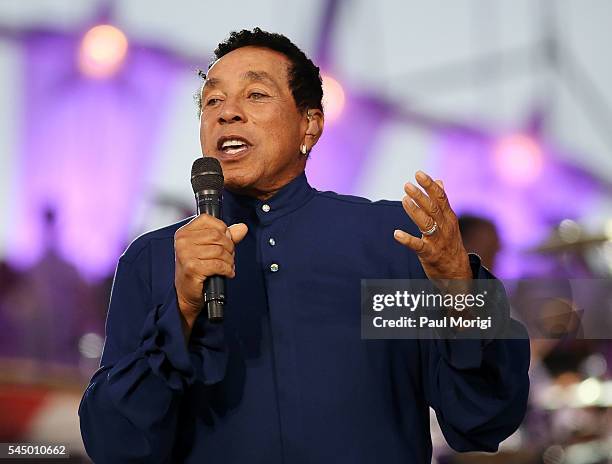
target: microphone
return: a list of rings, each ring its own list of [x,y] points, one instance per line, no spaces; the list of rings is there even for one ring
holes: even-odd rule
[[[196,158],[192,166],[191,175],[191,182],[196,201],[197,214],[208,214],[216,218],[221,218],[222,212],[222,191],[224,183],[224,179],[221,166],[217,158],[207,157]],[[225,294],[225,278],[221,276],[215,275],[206,278],[203,291],[204,303],[207,309],[209,322],[223,322],[223,317]]]

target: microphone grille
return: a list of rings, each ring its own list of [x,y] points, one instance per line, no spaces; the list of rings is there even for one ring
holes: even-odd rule
[[[191,176],[191,182],[194,193],[204,190],[222,190],[224,183],[224,179],[221,166],[218,160],[212,157],[202,157],[196,159],[192,165]]]

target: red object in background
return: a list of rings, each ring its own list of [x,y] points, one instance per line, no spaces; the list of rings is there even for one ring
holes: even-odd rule
[[[18,385],[0,385],[0,442],[19,442],[24,440],[28,435],[31,423],[45,402],[49,394],[48,389],[41,387],[37,387]]]

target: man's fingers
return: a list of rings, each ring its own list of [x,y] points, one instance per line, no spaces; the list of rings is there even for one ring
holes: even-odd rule
[[[235,276],[235,267],[233,264],[221,259],[212,259],[200,260],[196,258],[192,258],[183,264],[186,274],[191,278],[199,280],[216,275],[220,275],[232,278]]]
[[[214,259],[218,259],[226,262],[233,265],[234,261],[234,254],[221,245],[214,244],[212,245],[208,245],[198,246],[194,247],[192,256],[197,258],[201,260]]]
[[[418,207],[422,208],[426,214],[433,218],[436,222],[441,223],[443,222],[443,217],[442,212],[437,203],[433,201],[433,200],[414,184],[407,182],[404,188],[407,195],[414,200]]]
[[[248,231],[247,225],[243,223],[237,223],[229,226],[228,230],[230,234],[231,239],[234,244],[238,244],[246,235]]]
[[[394,231],[394,238],[400,243],[410,248],[418,254],[421,254],[427,251],[427,246],[425,242],[421,239],[416,237],[401,230],[398,229]]]
[[[415,177],[418,183],[424,188],[432,202],[434,204],[444,213],[451,209],[448,200],[448,198],[444,190],[443,184],[441,180],[434,181],[429,175],[420,170],[416,173]]]
[[[405,196],[402,201],[402,205],[404,209],[409,216],[421,231],[425,231],[429,230],[433,227],[434,223],[434,219],[430,216],[422,209],[418,207],[410,197]]]
[[[218,230],[224,234],[227,226],[222,220],[210,215],[206,214],[200,214],[193,219],[188,223],[181,227],[189,231],[207,229],[214,229]]]
[[[197,230],[190,230],[180,228],[175,234],[175,249],[183,249],[194,245],[199,246],[216,245],[220,245],[230,253],[234,253],[234,242],[225,234],[227,233],[218,230],[209,228]]]

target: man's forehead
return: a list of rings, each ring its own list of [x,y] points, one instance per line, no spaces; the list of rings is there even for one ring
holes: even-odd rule
[[[271,85],[277,85],[276,80],[278,80],[274,76],[267,72],[262,70],[248,70],[241,73],[237,76],[239,80],[250,82],[260,82],[267,83]],[[210,75],[210,72],[208,75],[204,75],[204,87],[215,87],[224,82],[223,77],[215,77]]]
[[[261,82],[268,81],[273,84],[281,80],[286,80],[288,76],[289,63],[287,58],[282,54],[278,52],[259,47],[247,46],[235,50],[215,61],[210,67],[207,73],[202,76],[205,80],[205,86],[213,87],[226,80],[230,80],[236,78],[246,81],[257,81]]]

